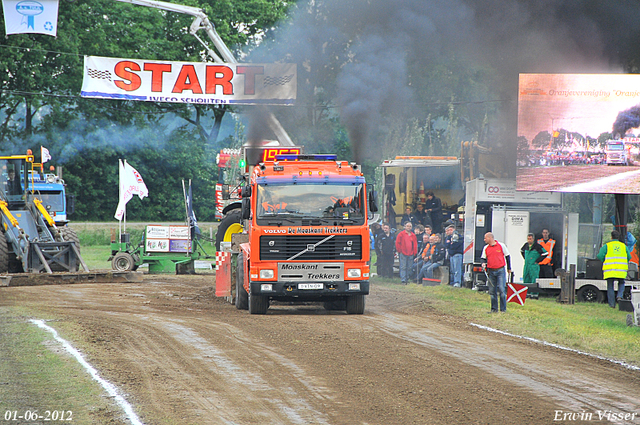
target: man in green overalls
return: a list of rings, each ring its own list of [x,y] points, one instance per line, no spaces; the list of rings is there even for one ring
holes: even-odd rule
[[[611,235],[612,241],[604,244],[596,257],[604,262],[602,268],[603,272],[603,276],[607,281],[607,293],[608,303],[611,308],[615,308],[616,301],[614,289],[614,281],[618,280],[618,289],[617,298],[620,299],[624,296],[625,280],[627,276],[628,268],[628,262],[632,258],[625,244],[620,241],[620,233],[616,230],[612,230]]]
[[[545,259],[547,255],[547,251],[539,243],[535,241],[535,237],[533,233],[529,233],[527,236],[527,241],[521,248],[521,254],[524,259],[523,278],[523,284],[535,284],[539,276],[540,268],[539,263]],[[534,297],[537,295],[537,290],[529,293]]]

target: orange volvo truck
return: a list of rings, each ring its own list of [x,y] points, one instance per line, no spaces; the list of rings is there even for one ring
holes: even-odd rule
[[[251,170],[247,184],[242,190],[242,214],[245,242],[239,244],[235,268],[235,304],[238,309],[248,309],[251,314],[266,314],[270,301],[303,302],[323,302],[326,309],[343,310],[350,314],[363,314],[365,307],[365,295],[369,294],[370,260],[368,219],[377,209],[372,195],[373,189],[367,194],[367,186],[359,164],[336,160],[336,155],[279,155],[274,160],[260,163]],[[232,262],[229,254],[224,261]]]

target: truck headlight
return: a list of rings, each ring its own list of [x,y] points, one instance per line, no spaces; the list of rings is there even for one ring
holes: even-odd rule
[[[273,291],[273,287],[272,284],[260,284],[261,292],[266,292]]]
[[[360,283],[349,283],[349,290],[353,290],[358,291],[360,290]]]
[[[263,269],[265,270],[260,270],[260,279],[273,279],[274,277],[274,270],[270,269]]]
[[[361,277],[361,269],[348,269],[347,274],[348,277],[351,278],[357,278]]]

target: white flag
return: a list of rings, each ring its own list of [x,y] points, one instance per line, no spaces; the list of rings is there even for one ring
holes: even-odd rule
[[[50,160],[52,158],[47,148],[41,146],[41,163],[43,164]]]
[[[58,0],[3,0],[4,19],[5,25],[6,35],[26,33],[35,33],[56,36],[57,31],[58,9]]]
[[[120,221],[123,218],[126,207],[126,205],[133,196],[134,195],[138,195],[140,199],[148,196],[148,190],[140,174],[125,161],[123,162],[119,159],[119,179],[120,189],[119,202],[114,217]]]

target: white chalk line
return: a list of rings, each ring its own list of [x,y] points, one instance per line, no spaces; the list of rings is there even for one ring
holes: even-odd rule
[[[96,381],[106,390],[109,395],[113,397],[117,403],[124,411],[130,421],[134,425],[144,425],[133,410],[132,406],[121,396],[117,388],[111,383],[101,378],[95,368],[94,368],[85,360],[84,356],[67,341],[60,337],[55,329],[47,325],[44,320],[39,320],[31,319],[30,321],[39,327],[51,333],[56,341],[62,344],[65,350],[71,354],[90,374],[93,378]]]
[[[540,344],[583,355],[607,361],[616,364],[620,365],[628,369],[633,370],[640,370],[640,367],[629,364],[625,362],[612,359],[590,353],[577,350],[533,338],[509,333],[504,331],[473,323],[469,323],[473,326],[486,330],[507,336],[513,337],[526,340]]]

